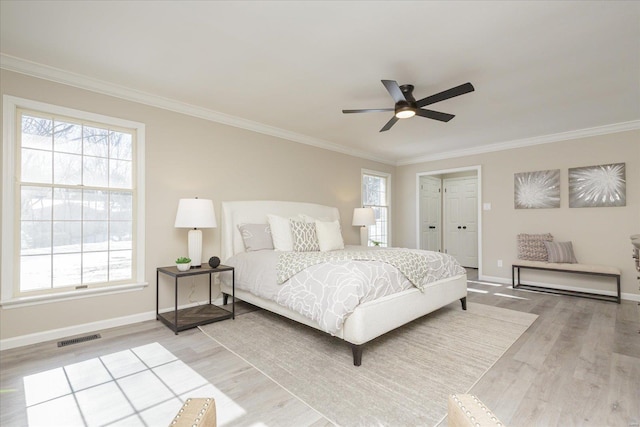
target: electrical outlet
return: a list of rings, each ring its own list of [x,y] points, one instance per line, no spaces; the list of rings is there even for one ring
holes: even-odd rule
[[[503,267],[503,261],[501,260],[497,260],[497,266],[499,267]]]

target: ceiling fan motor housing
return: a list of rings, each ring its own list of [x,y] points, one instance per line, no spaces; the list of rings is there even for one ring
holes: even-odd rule
[[[406,85],[401,85],[400,88],[407,101],[411,103],[415,103],[416,101],[412,94],[413,90],[414,90],[414,86],[409,84],[404,84]]]

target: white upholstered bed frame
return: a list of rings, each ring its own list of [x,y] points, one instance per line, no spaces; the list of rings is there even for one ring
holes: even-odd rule
[[[417,288],[404,291],[361,304],[346,319],[342,329],[337,332],[336,336],[350,343],[353,353],[354,365],[359,366],[361,362],[363,344],[385,333],[458,300],[462,302],[462,308],[466,309],[467,284],[465,274],[441,280],[428,285],[422,293]],[[340,220],[338,208],[308,203],[273,201],[235,201],[222,203],[222,248],[221,259],[226,260],[233,255],[245,250],[241,235],[237,225],[245,223],[267,223],[267,213],[288,217],[303,214],[322,220]],[[309,319],[272,301],[258,297],[248,292],[235,288],[235,297],[303,324],[319,329],[318,325]],[[221,289],[224,294],[231,295],[232,291],[230,284],[222,282]]]

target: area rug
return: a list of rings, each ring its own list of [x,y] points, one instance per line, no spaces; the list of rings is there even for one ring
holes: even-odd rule
[[[536,319],[537,315],[468,302],[468,311],[462,311],[458,301],[367,343],[364,347],[361,367],[353,366],[350,346],[342,340],[264,310],[260,310],[237,316],[235,320],[215,323],[199,327],[205,334],[238,355],[337,425],[344,426],[432,426],[441,421],[446,414],[448,394],[467,392]]]

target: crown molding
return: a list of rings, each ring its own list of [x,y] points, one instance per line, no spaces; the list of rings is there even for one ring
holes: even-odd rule
[[[395,166],[401,166],[428,162],[433,161],[481,154],[550,143],[595,136],[615,133],[640,129],[640,120],[625,122],[559,133],[498,143],[483,146],[469,149],[456,150],[452,151],[419,157],[413,157],[397,161]]]
[[[42,79],[138,103],[195,117],[210,121],[283,139],[364,159],[391,165],[396,165],[393,160],[379,157],[367,152],[348,148],[332,142],[289,131],[205,108],[192,105],[90,77],[8,55],[0,53],[0,68]]]
[[[640,120],[626,122],[535,137],[496,143],[474,148],[450,151],[436,154],[402,159],[396,161],[376,156],[366,151],[353,149],[328,141],[289,131],[268,125],[185,103],[71,72],[0,53],[0,68],[54,82],[63,84],[154,107],[163,109],[242,129],[352,156],[394,166],[401,166],[474,155],[556,142],[587,137],[640,129]]]

